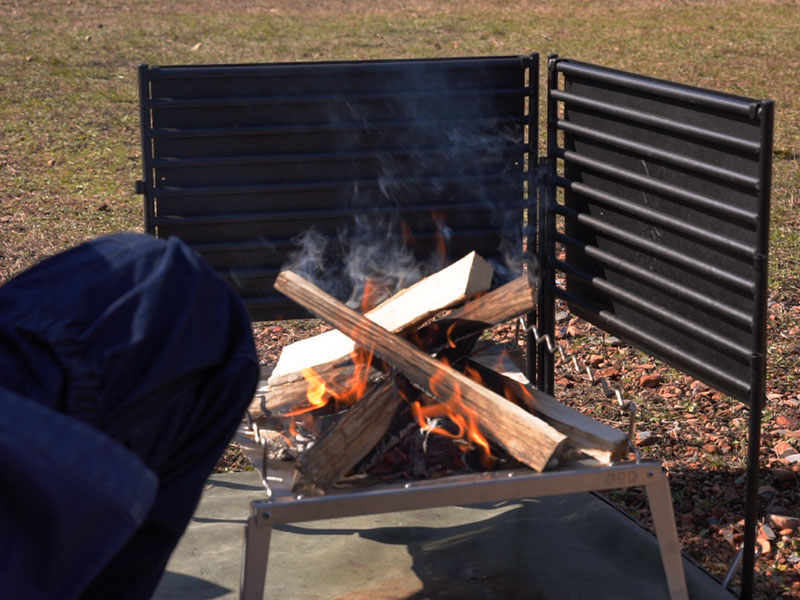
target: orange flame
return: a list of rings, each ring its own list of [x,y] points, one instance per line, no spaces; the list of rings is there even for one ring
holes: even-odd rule
[[[474,419],[474,427],[471,427],[470,432],[470,440],[480,446],[483,450],[483,456],[488,459],[492,456],[488,441],[481,433],[477,423],[477,416],[473,411],[469,411],[470,413],[471,419]],[[483,379],[479,372],[467,365],[464,369],[464,373],[471,379],[479,384],[483,384]]]
[[[361,309],[361,313],[366,313],[377,305],[380,292],[378,287],[371,278],[367,278],[362,292]]]
[[[363,397],[368,389],[369,375],[374,353],[358,347],[350,355],[354,365],[352,375],[345,381],[337,385],[325,381],[323,377],[312,368],[306,368],[300,371],[307,383],[306,394],[308,405],[285,413],[284,417],[295,417],[326,407],[332,398],[337,407],[352,405]],[[293,421],[290,430],[294,434]]]
[[[363,397],[368,389],[369,375],[374,355],[372,351],[357,347],[350,355],[354,365],[353,373],[340,389],[334,395],[337,406],[346,405],[352,405]]]
[[[454,439],[465,439],[481,449],[484,462],[491,461],[492,457],[489,442],[481,432],[479,426],[479,420],[476,412],[464,404],[460,388],[457,382],[453,383],[453,392],[448,395],[446,390],[440,388],[447,373],[448,360],[442,359],[443,367],[430,378],[429,385],[432,392],[439,398],[441,402],[423,406],[418,400],[411,405],[412,414],[420,427],[430,433],[442,435]],[[457,427],[455,433],[436,425],[432,425],[431,420],[442,417],[446,417]],[[473,375],[480,376],[472,369],[468,376],[474,379]]]
[[[327,405],[333,394],[322,377],[312,368],[306,368],[301,370],[301,374],[307,381],[306,397],[310,405],[287,412],[282,416],[286,417],[293,417],[302,415],[322,408]],[[294,421],[290,421],[290,432],[294,435],[296,432],[294,428]]]
[[[479,372],[474,368],[468,365],[465,365],[464,370],[465,375],[477,383],[483,384],[483,378]]]
[[[308,405],[289,411],[281,416],[289,418],[289,431],[293,436],[297,433],[294,418],[324,408],[333,399],[336,407],[352,405],[361,399],[366,393],[368,389],[369,377],[374,355],[374,351],[358,347],[349,355],[353,363],[353,373],[343,381],[327,381],[313,368],[302,369],[300,373],[307,383],[306,394]],[[365,312],[371,308],[379,291],[372,281],[368,279],[365,285],[362,300],[362,311]],[[307,426],[310,430],[313,426],[313,420],[309,414]]]
[[[452,340],[452,335],[458,322],[454,321],[447,329],[446,334],[447,342],[450,348],[455,349],[457,344]]]
[[[431,214],[436,227],[436,255],[440,265],[447,265],[447,240],[444,232],[446,227],[444,215],[436,211]]]

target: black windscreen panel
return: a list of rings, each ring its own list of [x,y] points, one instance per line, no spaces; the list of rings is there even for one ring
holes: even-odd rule
[[[552,60],[550,66],[550,156],[560,164],[556,180],[564,199],[551,205],[559,223],[552,234],[554,268],[560,273],[556,293],[578,315],[674,366],[745,402],[752,402],[754,386],[763,381],[764,327],[768,211],[772,144],[772,103],[722,94],[568,60]]]
[[[474,250],[495,261],[521,250],[529,127],[537,124],[529,115],[530,98],[537,98],[538,59],[534,56],[486,58],[202,66],[140,67],[144,177],[139,189],[145,194],[146,230],[160,237],[178,236],[202,254],[244,297],[255,321],[309,316],[272,288],[280,268],[301,255],[313,262],[314,272],[328,282],[346,280],[342,269],[353,261],[354,248],[382,244],[435,269]],[[348,289],[334,289],[336,296],[347,298]],[[301,243],[313,239],[316,249]]]

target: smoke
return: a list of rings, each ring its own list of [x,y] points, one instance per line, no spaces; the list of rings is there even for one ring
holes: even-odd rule
[[[535,258],[524,247],[524,158],[526,150],[523,119],[510,102],[485,89],[494,76],[489,66],[486,73],[449,73],[444,67],[413,65],[380,79],[377,90],[386,85],[386,97],[396,100],[334,103],[329,106],[328,121],[342,126],[348,133],[340,138],[339,153],[354,157],[340,178],[352,180],[352,195],[340,208],[356,215],[348,224],[334,229],[322,223],[293,241],[298,247],[285,267],[296,271],[352,307],[359,307],[367,283],[380,300],[468,253],[472,231],[484,231],[497,242],[496,247],[480,251],[495,267],[497,285],[525,272],[536,276]],[[511,85],[504,80],[496,86]]]
[[[354,217],[352,225],[342,229],[334,236],[326,236],[314,227],[295,240],[300,249],[291,254],[285,267],[299,274],[353,308],[362,308],[365,303],[364,294],[369,292],[368,305],[372,306],[428,275],[437,268],[433,261],[420,262],[388,220],[377,220],[366,215]]]
[[[373,306],[392,294],[411,285],[431,272],[430,266],[419,262],[413,253],[389,227],[386,238],[353,245],[344,258],[345,270],[352,287],[347,304],[354,307],[365,305],[364,293],[368,288],[371,296],[367,303]],[[356,230],[371,229],[372,225],[365,217],[355,218]]]

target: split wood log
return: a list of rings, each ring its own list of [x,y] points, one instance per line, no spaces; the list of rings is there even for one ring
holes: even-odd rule
[[[523,275],[454,309],[442,319],[416,330],[404,329],[408,336],[419,346],[432,351],[437,344],[446,344],[448,338],[453,341],[476,335],[487,328],[530,312],[535,308],[535,285],[528,275]],[[281,414],[292,410],[306,402],[307,381],[299,372],[276,376],[273,371],[264,389],[259,389],[259,397],[250,405],[249,412],[252,419],[260,418],[267,411],[274,414]],[[314,365],[314,370],[328,383],[340,387],[353,376],[353,366],[348,357],[336,361]],[[378,376],[378,370],[373,370],[370,375],[371,380]],[[448,331],[452,324],[453,329]]]
[[[451,311],[444,318],[451,320],[462,320],[484,324],[484,328],[510,320],[533,310],[536,304],[536,286],[528,274],[523,274],[515,279]]]
[[[458,397],[465,406],[477,414],[480,428],[513,457],[537,471],[543,470],[551,459],[557,456],[566,437],[540,419],[485,387],[428,355],[406,340],[388,331],[345,305],[291,271],[284,271],[276,279],[275,288],[347,334],[358,343],[406,376],[410,382],[440,400]],[[435,382],[436,391],[430,388],[432,378]]]
[[[398,407],[403,401],[403,397],[397,388],[395,377],[389,377],[371,387],[363,397],[346,411],[342,415],[316,442],[299,457],[296,465],[294,491],[309,494],[318,495],[325,492],[351,470],[369,453],[388,431]]]
[[[258,387],[257,394],[247,410],[252,421],[268,415],[279,416],[308,404],[307,396],[309,385],[307,379],[298,374],[298,377],[276,386],[270,385],[266,382]],[[348,360],[321,366],[313,371],[331,388],[342,390],[352,386],[354,381],[358,377],[365,377],[368,384],[378,380],[382,375],[378,369],[371,368],[366,375],[357,370],[353,363]]]
[[[488,328],[531,312],[536,307],[536,286],[527,274],[523,275],[454,309],[435,322],[426,325],[414,332],[406,332],[406,336],[419,347],[431,352],[439,349],[448,343],[454,343],[478,334]]]
[[[388,330],[397,332],[410,327],[414,328],[435,314],[489,288],[494,273],[490,264],[476,253],[471,252],[460,260],[404,289],[366,313],[366,317]],[[297,380],[302,369],[311,368],[318,370],[319,366],[346,360],[355,347],[355,342],[340,331],[334,330],[283,347],[278,361],[268,382],[273,387]]]
[[[498,350],[496,345],[493,351],[476,353],[467,362],[468,366],[477,370],[487,386],[498,391],[514,402],[525,406],[567,437],[567,445],[604,463],[608,463],[626,458],[628,454],[628,437],[624,432],[599,422],[565,405],[549,395],[535,389],[507,353]]]

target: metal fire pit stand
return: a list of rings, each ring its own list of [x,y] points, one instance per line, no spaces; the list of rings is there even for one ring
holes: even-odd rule
[[[241,576],[240,600],[261,600],[264,594],[272,529],[277,525],[306,521],[439,507],[522,499],[627,487],[644,486],[647,494],[671,600],[689,600],[668,481],[659,462],[632,462],[606,466],[591,460],[565,469],[539,473],[523,469],[449,477],[433,482],[414,482],[401,485],[376,487],[356,492],[335,492],[325,496],[309,498],[276,495],[282,493],[275,489],[275,500],[255,501],[251,503],[252,513],[246,523]],[[271,479],[269,483],[279,485],[284,482]]]

